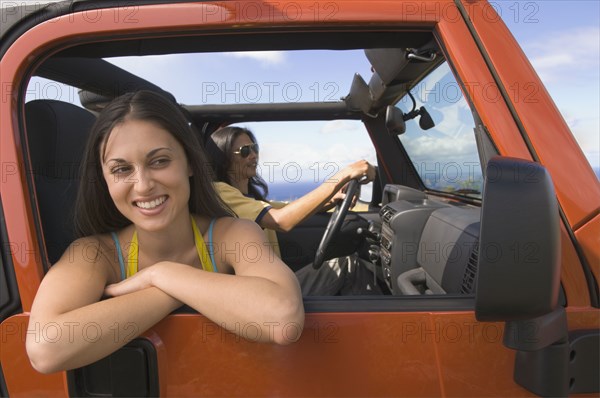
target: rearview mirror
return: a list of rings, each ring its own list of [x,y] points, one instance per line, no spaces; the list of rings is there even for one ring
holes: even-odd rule
[[[385,125],[389,133],[393,135],[400,135],[406,132],[406,126],[404,118],[404,113],[399,109],[394,106],[390,105],[386,107]]]

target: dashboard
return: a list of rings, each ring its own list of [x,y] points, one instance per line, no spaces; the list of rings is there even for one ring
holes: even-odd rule
[[[387,185],[384,189],[382,207],[379,213],[381,222],[379,257],[381,263],[383,279],[394,295],[439,294],[472,294],[475,290],[480,222],[480,211],[479,207],[428,195],[423,192],[399,185]]]

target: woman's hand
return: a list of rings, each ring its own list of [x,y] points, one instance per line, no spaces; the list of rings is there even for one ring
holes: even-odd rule
[[[348,180],[357,179],[363,184],[374,180],[376,175],[376,170],[374,166],[369,163],[365,160],[360,160],[353,163],[340,171],[346,176]]]
[[[108,285],[105,287],[104,292],[105,296],[116,297],[128,294],[137,291],[149,288],[154,286],[153,281],[153,276],[158,267],[162,266],[160,262],[155,264],[142,270],[120,282]]]
[[[338,202],[342,201],[345,199],[346,195],[343,191],[343,189],[341,189],[332,197],[325,203],[321,209],[321,211],[327,211],[332,208],[336,206]]]
[[[81,238],[73,243],[58,262],[52,266],[40,285],[30,313],[29,329],[54,325],[58,328],[56,339],[35,338],[40,335],[32,332],[26,336],[26,349],[32,365],[40,373],[49,373],[76,368],[92,363],[110,354],[181,306],[181,302],[157,287],[145,289],[151,282],[151,269],[145,270],[134,277],[123,282],[107,286],[108,281],[114,280],[114,268],[109,256],[102,254],[102,250],[113,242],[104,242],[96,237]],[[87,338],[85,333],[73,333],[73,325],[88,325],[93,323],[101,331],[94,340]],[[103,293],[116,297],[106,300],[101,300]],[[98,252],[90,257],[90,248],[96,248]],[[134,335],[128,325],[135,325]],[[122,336],[128,338],[116,338],[116,333]],[[133,293],[124,296],[128,291]]]
[[[346,198],[346,194],[348,183],[347,183],[338,191],[334,195],[327,203],[326,202],[320,211],[327,211],[335,206]],[[352,200],[350,207],[351,209],[354,208],[360,195],[360,185],[357,192]]]

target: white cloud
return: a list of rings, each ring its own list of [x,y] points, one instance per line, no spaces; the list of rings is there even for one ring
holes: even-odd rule
[[[248,51],[246,52],[239,52],[225,53],[225,55],[237,58],[245,58],[257,61],[264,67],[282,65],[285,61],[285,57],[284,52],[280,51]]]
[[[342,168],[356,161],[364,159],[373,164],[376,163],[375,151],[372,145],[354,145],[354,143],[349,143],[341,142],[335,144],[327,149],[324,159],[328,159],[328,161],[337,165]]]
[[[428,135],[423,135],[412,140],[403,142],[407,151],[413,160],[417,161],[429,159],[455,159],[465,157],[472,157],[477,151],[474,138],[463,135],[459,137],[435,137]]]
[[[600,56],[600,27],[582,27],[574,29],[554,32],[552,36],[538,39],[530,42],[524,43],[523,47],[528,54],[532,64],[546,83],[571,76],[575,79],[580,71],[587,70],[597,75]]]
[[[189,102],[194,103],[197,99],[199,90],[191,90],[192,87],[202,87],[200,79],[203,74],[201,68],[203,64],[199,62],[197,58],[182,54],[169,54],[167,55],[135,56],[127,57],[108,58],[107,61],[148,81],[173,94],[178,102],[184,103]],[[190,68],[195,68],[196,74],[190,74]],[[179,78],[186,75],[185,79]]]
[[[323,181],[351,163],[361,159],[365,159],[373,164],[377,164],[373,145],[356,145],[355,140],[349,142],[339,142],[329,146],[323,147],[315,143],[306,143],[296,142],[292,145],[288,142],[269,142],[261,143],[261,151],[260,162],[261,176],[269,183],[288,181]]]
[[[574,113],[573,111],[566,109],[560,109],[566,122],[582,150],[585,154],[592,167],[596,168],[600,168],[600,118],[597,111],[595,115],[588,113],[583,116],[575,116],[575,114],[581,114],[581,112]]]
[[[332,120],[334,121],[329,121],[324,124],[319,132],[325,134],[346,133],[352,131],[356,131],[360,129],[364,129],[361,122],[356,121],[344,120]]]
[[[261,176],[269,183],[285,181],[304,180],[309,180],[313,178],[313,173],[310,168],[315,169],[317,164],[323,160],[322,154],[310,145],[305,143],[295,142],[292,146],[290,142],[282,141],[278,141],[264,142],[261,142],[261,151],[259,163]]]
[[[465,108],[461,105],[466,101],[462,100],[458,102],[437,110],[439,109],[434,108],[444,117],[440,120],[433,119],[436,124],[436,131],[450,138],[458,138],[467,135],[472,139],[473,135],[473,128],[474,124],[471,115],[465,116],[464,113]]]
[[[551,36],[542,37],[523,43],[523,47],[536,71],[559,107],[562,114],[591,165],[597,169],[600,165],[600,116],[598,112],[598,87],[600,79],[600,26],[584,26],[572,29],[554,31]]]
[[[575,60],[572,54],[564,53],[559,53],[557,54],[548,54],[540,55],[531,59],[531,61],[536,69],[541,70],[566,66],[570,66],[574,64]]]

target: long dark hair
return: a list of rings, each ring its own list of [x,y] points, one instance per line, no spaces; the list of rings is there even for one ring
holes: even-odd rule
[[[178,105],[159,94],[149,91],[138,91],[120,96],[107,105],[98,117],[90,132],[81,165],[80,174],[81,178],[75,205],[75,233],[80,237],[115,231],[128,225],[132,222],[122,215],[116,207],[109,193],[102,171],[102,156],[101,151],[110,134],[116,126],[128,120],[141,120],[153,122],[170,133],[182,146],[193,174],[190,178],[190,189],[189,208],[190,212],[211,217],[217,217],[231,215],[227,207],[220,199],[214,188],[206,155],[191,127]]]
[[[231,166],[232,162],[233,151],[238,148],[233,148],[233,143],[241,134],[247,134],[253,143],[257,143],[255,136],[247,128],[228,126],[215,131],[207,141],[206,148],[208,154],[212,161],[212,166],[217,180],[232,185],[228,172]],[[248,184],[248,193],[257,200],[267,201],[268,189],[267,183],[258,175],[249,179]]]

